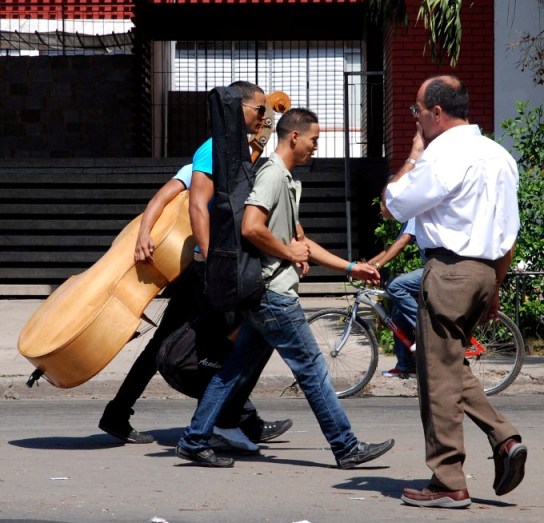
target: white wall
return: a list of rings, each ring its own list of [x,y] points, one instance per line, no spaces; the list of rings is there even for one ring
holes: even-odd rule
[[[544,105],[544,85],[535,85],[530,71],[521,72],[517,64],[520,58],[519,50],[515,48],[508,48],[509,44],[518,40],[523,33],[537,34],[544,29],[544,2],[537,0],[495,0],[495,112],[494,116],[495,126],[495,138],[501,137],[504,132],[500,127],[501,121],[517,116],[516,107],[517,101],[529,100],[529,107]],[[511,141],[504,140],[503,145],[510,149]]]

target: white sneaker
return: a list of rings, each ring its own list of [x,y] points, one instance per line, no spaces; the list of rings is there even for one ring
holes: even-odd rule
[[[256,444],[250,441],[240,428],[228,428],[230,429],[220,428],[215,426],[213,430],[214,436],[218,440],[235,449],[254,452],[260,450]]]

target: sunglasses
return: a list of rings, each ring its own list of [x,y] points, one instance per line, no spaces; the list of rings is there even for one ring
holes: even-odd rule
[[[266,111],[266,106],[263,105],[255,106],[245,103],[242,103],[243,106],[246,106],[256,110],[259,117],[263,117],[265,115]]]

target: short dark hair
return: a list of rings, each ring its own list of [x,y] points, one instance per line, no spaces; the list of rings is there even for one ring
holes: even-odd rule
[[[468,91],[465,84],[461,80],[454,76],[439,76],[430,79],[426,87],[423,101],[426,108],[429,109],[434,106],[439,105],[445,113],[453,117],[467,120],[469,113],[469,98]]]
[[[276,125],[276,131],[279,139],[283,138],[293,131],[298,130],[303,132],[308,130],[313,123],[318,123],[318,116],[312,111],[305,108],[293,108],[284,113],[280,118]]]
[[[254,98],[254,93],[259,92],[265,94],[263,89],[257,85],[247,81],[243,81],[239,80],[241,81],[236,81],[230,84],[229,87],[235,87],[239,89],[243,103]]]

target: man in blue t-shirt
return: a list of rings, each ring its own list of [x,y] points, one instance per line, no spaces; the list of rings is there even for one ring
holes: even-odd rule
[[[195,255],[195,261],[205,262],[207,256],[209,244],[210,225],[209,204],[214,196],[213,168],[212,139],[211,137],[198,148],[193,157],[193,170],[190,202],[189,209],[192,230],[197,243],[199,252]],[[263,90],[255,84],[244,81],[237,81],[228,86],[238,88],[241,95],[242,112],[247,133],[255,136],[263,125],[266,109],[266,97]],[[268,441],[281,435],[292,426],[292,420],[287,419],[271,422],[265,422],[260,433],[251,434],[245,430],[244,431],[252,442]],[[270,347],[268,358],[263,358],[262,364],[247,381],[236,393],[230,404],[248,396],[256,383],[273,350]],[[204,267],[204,263],[200,264]]]

